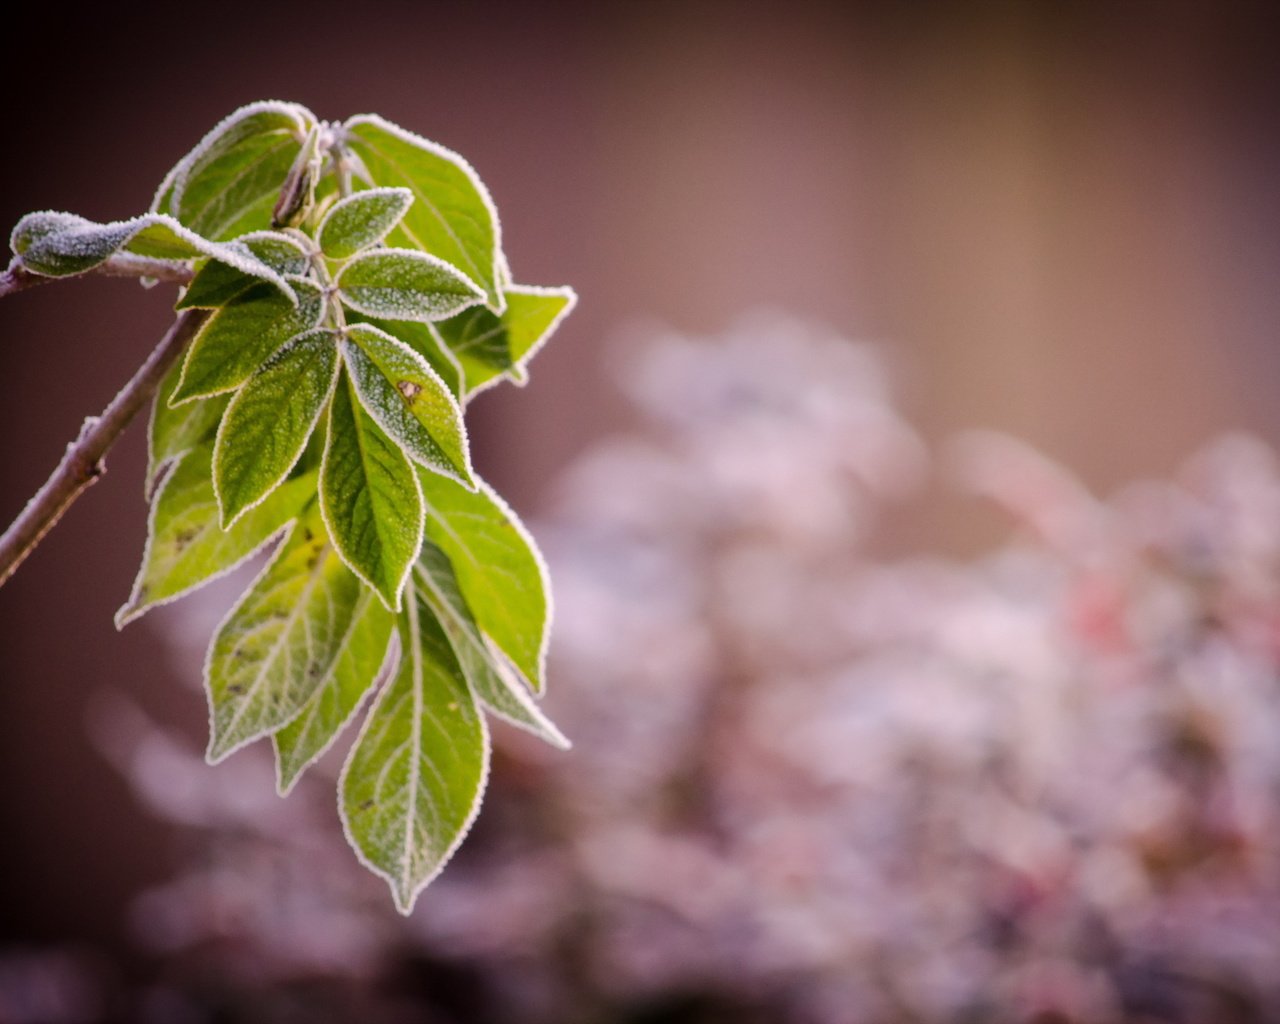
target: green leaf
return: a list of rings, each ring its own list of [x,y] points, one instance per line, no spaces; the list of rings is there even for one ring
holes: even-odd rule
[[[320,473],[320,499],[327,526],[339,553],[353,571],[375,589],[389,609],[398,610],[405,583],[420,546],[423,533],[421,490],[409,461],[395,442],[389,439],[355,399],[350,381],[344,377],[336,389],[330,407],[327,441]]]
[[[210,260],[197,273],[176,305],[176,309],[221,307],[255,283],[254,279],[227,264]],[[279,232],[263,231],[245,235],[224,244],[229,249],[243,248],[250,255],[281,275],[300,275],[307,270],[309,262],[307,253],[299,242],[292,237]]]
[[[376,327],[403,342],[424,358],[445,384],[456,401],[460,401],[462,394],[462,376],[458,362],[443,344],[431,325],[409,321],[396,321],[367,317],[353,312],[348,315],[348,323],[364,322]]]
[[[27,214],[15,225],[10,240],[11,247],[27,270],[46,276],[61,277],[85,273],[99,266],[118,253],[177,262],[204,257],[216,260],[241,273],[269,282],[285,296],[291,297],[284,279],[245,247],[212,242],[186,228],[169,216],[150,214],[123,221],[99,224],[74,214],[53,212]]]
[[[542,557],[522,523],[489,486],[480,480],[478,491],[472,492],[446,477],[426,472],[418,472],[427,510],[426,537],[443,550],[453,567],[461,591],[480,629],[502,650],[537,693],[543,690],[545,650],[551,617],[548,580]]]
[[[200,443],[213,438],[230,396],[221,395],[206,399],[197,399],[175,407],[169,406],[169,401],[181,377],[182,365],[178,360],[162,379],[152,403],[148,429],[148,466],[146,476],[146,497],[150,500],[161,473],[168,464]]]
[[[367,324],[350,324],[346,330],[348,340],[343,346],[344,361],[363,406],[385,432],[405,450],[406,454],[422,465],[471,485],[469,452],[461,411],[445,384],[412,348],[380,329]]]
[[[345,628],[338,637],[333,656],[310,697],[304,702],[296,717],[277,732],[273,738],[276,753],[277,787],[282,796],[287,794],[307,767],[325,752],[354,715],[362,699],[384,673],[394,670],[389,643],[395,616],[388,611],[370,588],[359,583],[359,593]]]
[[[323,296],[318,286],[305,278],[290,278],[289,282],[297,301],[295,305],[285,300],[278,292],[264,284],[254,284],[212,314],[193,340],[186,357],[180,382],[171,399],[174,404],[231,390],[242,384],[267,360],[295,336],[318,326],[323,312]]]
[[[316,474],[308,474],[288,481],[226,532],[218,526],[218,510],[211,477],[212,443],[205,442],[182,456],[163,482],[152,503],[143,562],[128,602],[115,614],[118,629],[152,607],[174,599],[227,572],[256,551],[296,515],[315,492]]]
[[[216,630],[207,657],[205,676],[210,709],[210,739],[206,758],[213,764],[252,740],[273,732],[292,720],[332,674],[344,652],[350,652],[350,642],[367,589],[333,551],[315,505],[309,514],[295,524],[273,558]],[[366,686],[372,683],[383,653],[376,651],[367,672]]]
[[[213,128],[176,169],[167,208],[179,221],[205,237],[223,241],[249,231],[270,228],[272,209],[304,139],[316,121],[313,114],[294,103],[264,102],[240,108]]]
[[[452,566],[444,552],[427,539],[418,560],[419,594],[424,604],[436,618],[446,634],[472,693],[489,710],[510,723],[531,733],[562,750],[571,745],[561,732],[535,705],[527,688],[513,676],[502,655],[483,637],[460,590]]]
[[[282,482],[298,460],[334,388],[338,367],[335,332],[322,328],[299,335],[266,362],[233,397],[222,418],[214,451],[213,472],[224,528],[235,522],[245,511],[258,504]]]
[[[500,228],[497,213],[487,190],[469,164],[459,155],[373,115],[357,115],[345,123],[345,145],[362,161],[364,178],[371,185],[395,185],[410,188],[416,201],[389,239],[393,245],[407,245],[436,256],[461,269],[485,290],[489,304],[500,310],[503,302],[499,288]]]
[[[356,311],[372,317],[425,322],[445,318],[481,300],[484,294],[454,267],[436,257],[410,250],[396,249],[379,249],[359,254],[344,266],[336,281],[342,301]]]
[[[316,233],[316,240],[327,257],[340,260],[349,258],[362,249],[381,241],[403,217],[413,201],[413,194],[407,188],[372,188],[341,199],[327,212]]]
[[[501,315],[479,305],[431,326],[461,366],[465,393],[468,397],[496,382],[504,374],[518,382],[523,382],[525,365],[550,337],[576,303],[576,295],[571,288],[544,288],[517,286],[505,290],[507,305]]]
[[[412,589],[406,595],[400,633],[404,650],[397,673],[377,698],[344,767],[340,783],[340,808],[347,836],[362,863],[389,882],[399,912],[408,915],[421,889],[437,874],[461,842],[478,811],[488,774],[489,744],[484,719],[476,707],[445,635],[433,618],[421,615]]]

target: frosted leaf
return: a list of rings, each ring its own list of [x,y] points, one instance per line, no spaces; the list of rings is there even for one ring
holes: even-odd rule
[[[155,605],[169,602],[232,570],[270,539],[301,509],[314,493],[317,481],[314,472],[287,482],[225,532],[218,526],[218,508],[211,477],[213,442],[205,442],[182,455],[155,495],[148,523],[148,538],[141,566],[128,602],[116,613],[116,624],[119,628]]]
[[[462,396],[462,373],[460,364],[444,344],[434,329],[434,325],[409,321],[397,321],[366,317],[352,312],[348,317],[348,323],[367,322],[407,345],[426,360],[428,364],[442,380],[455,400],[461,402]]]
[[[336,388],[330,406],[326,443],[320,473],[320,501],[328,530],[343,561],[375,590],[389,609],[398,611],[402,592],[423,537],[422,492],[411,464],[401,450],[362,409],[346,376]]]
[[[213,474],[224,529],[246,511],[259,503],[283,481],[300,457],[333,389],[339,367],[333,331],[321,328],[297,336],[267,361],[236,393],[222,417],[214,449]]]
[[[271,227],[271,210],[302,143],[316,121],[312,113],[298,104],[267,101],[242,107],[217,124],[179,164],[173,173],[173,186],[168,196],[168,210],[182,223],[211,238],[223,241],[253,230]]]
[[[175,404],[197,397],[205,397],[234,389],[243,383],[290,339],[317,326],[323,316],[323,295],[315,283],[303,278],[293,278],[288,282],[294,293],[292,304],[287,302],[273,289],[264,284],[255,284],[226,303],[208,319],[194,338],[185,358],[181,380],[170,401]]]
[[[325,255],[332,259],[345,259],[382,240],[403,217],[413,201],[413,193],[405,188],[372,188],[341,199],[329,209],[316,232],[316,239]]]
[[[461,593],[483,633],[495,643],[537,693],[544,688],[545,650],[552,617],[549,582],[544,562],[533,540],[512,510],[482,480],[474,493],[444,476],[423,471],[418,474],[427,508],[426,537],[444,551],[453,567]]]
[[[550,337],[576,304],[576,295],[571,288],[542,288],[527,286],[516,286],[505,289],[506,307],[500,315],[485,307],[477,306],[431,325],[443,347],[449,351],[462,369],[464,392],[468,398],[495,383],[504,376],[521,383],[526,379],[524,367]]]
[[[178,360],[171,368],[161,382],[152,403],[148,426],[148,463],[145,488],[146,496],[149,501],[164,469],[180,456],[202,442],[212,440],[230,396],[225,394],[205,399],[197,399],[175,407],[169,405],[169,401],[181,377],[182,365]]]
[[[355,115],[344,124],[344,145],[360,159],[357,171],[370,185],[395,185],[410,188],[416,201],[388,239],[392,245],[407,246],[435,255],[459,268],[484,288],[488,304],[500,311],[503,301],[498,281],[501,256],[501,232],[497,211],[483,183],[468,162],[456,153],[374,115]]]
[[[343,344],[344,359],[363,406],[382,428],[416,462],[470,485],[471,474],[468,444],[460,409],[444,383],[414,350],[390,335],[369,324],[352,324],[347,329],[348,341]]]
[[[336,282],[342,301],[359,313],[385,319],[427,322],[445,318],[483,300],[483,291],[455,267],[438,258],[410,250],[380,249],[358,255],[345,265]]]
[[[175,308],[217,308],[225,304],[254,283],[254,279],[227,264],[211,260],[202,267],[187,287]],[[305,274],[309,266],[309,257],[299,240],[280,232],[261,231],[247,234],[224,244],[234,250],[241,250],[286,277]]]
[[[431,541],[425,539],[418,563],[418,585],[421,599],[438,621],[447,636],[468,684],[476,698],[490,711],[512,724],[561,749],[566,749],[571,745],[557,727],[537,708],[526,686],[514,677],[502,654],[484,638],[459,588],[456,576],[447,555]]]
[[[45,211],[24,216],[12,231],[10,245],[25,269],[38,274],[57,277],[81,274],[98,267],[119,252],[179,263],[206,256],[241,273],[270,282],[292,301],[292,295],[282,276],[245,247],[212,242],[188,229],[167,215],[150,214],[123,221],[99,224],[74,214]]]
[[[347,837],[362,863],[389,882],[399,912],[409,914],[418,894],[441,869],[464,838],[478,812],[489,771],[489,740],[485,723],[467,687],[456,658],[437,621],[421,612],[412,588],[406,594],[400,636],[405,649],[396,675],[380,693],[344,766],[340,782],[340,809]]]
[[[240,747],[289,723],[327,680],[349,637],[366,589],[335,554],[321,522],[318,509],[313,505],[308,514],[297,522],[273,558],[215,632],[205,666],[206,686],[210,707],[210,736],[207,758],[212,764]],[[366,687],[372,683],[383,653],[371,650],[372,658],[367,666]]]
[[[274,734],[273,741],[276,755],[278,791],[284,796],[307,768],[329,748],[357,711],[360,702],[383,674],[394,669],[395,662],[390,641],[395,619],[369,587],[360,585],[351,617],[338,639],[334,654],[312,694],[302,705],[296,717]]]

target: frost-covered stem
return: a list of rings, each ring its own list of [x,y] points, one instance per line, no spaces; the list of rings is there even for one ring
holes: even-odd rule
[[[68,446],[65,455],[46,483],[35,495],[0,539],[0,586],[4,583],[81,493],[105,472],[104,456],[114,442],[154,393],[159,383],[209,314],[205,311],[188,310],[180,314],[144,363],[99,417],[86,418],[78,438]]]
[[[330,150],[330,154],[340,197],[345,198],[352,194],[352,174],[349,160],[345,146],[339,141],[335,141]]]
[[[190,265],[128,254],[116,254],[97,267],[84,273],[112,276],[147,278],[184,284],[192,279],[193,271]],[[0,274],[0,297],[29,288],[69,278],[43,275],[32,272],[23,267],[19,259],[15,258],[8,268]]]

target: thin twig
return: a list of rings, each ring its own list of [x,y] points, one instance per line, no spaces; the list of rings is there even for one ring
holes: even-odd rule
[[[161,380],[208,316],[208,311],[189,310],[180,314],[144,363],[100,416],[86,419],[78,438],[68,446],[65,455],[46,483],[35,495],[0,539],[0,586],[4,583],[79,495],[105,472],[104,455],[134,417],[152,396]]]
[[[89,274],[142,278],[186,284],[193,278],[193,270],[189,264],[120,253],[114,255],[98,266],[84,273]],[[0,273],[0,297],[30,288],[68,278],[38,274],[24,268],[19,259],[15,258],[8,268]]]

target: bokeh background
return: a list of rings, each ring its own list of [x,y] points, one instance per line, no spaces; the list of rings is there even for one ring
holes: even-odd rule
[[[1264,1021],[1280,1016],[1280,488],[1271,447],[1279,441],[1280,23],[1265,4],[421,4],[369,2],[358,6],[222,4],[200,10],[32,5],[6,31],[0,224],[42,207],[108,220],[143,210],[164,173],[218,118],[254,98],[296,99],[328,119],[371,110],[466,154],[496,198],[516,279],[577,287],[581,305],[534,364],[530,387],[486,393],[469,411],[477,465],[545,540],[561,598],[547,710],[578,742],[565,757],[502,730],[492,792],[476,833],[406,924],[342,846],[328,778],[278,801],[267,760],[248,750],[215,770],[201,767],[200,649],[245,574],[116,634],[110,616],[128,593],[144,539],[141,424],[112,453],[109,470],[0,594],[0,1021],[297,1021]],[[0,519],[12,519],[90,413],[100,411],[166,326],[168,295],[121,281],[84,279],[0,302]]]

